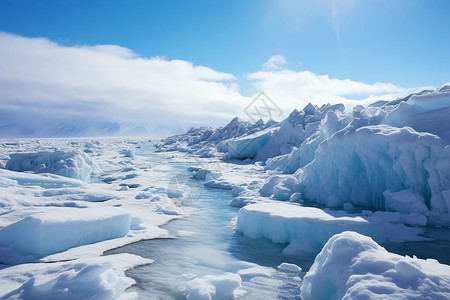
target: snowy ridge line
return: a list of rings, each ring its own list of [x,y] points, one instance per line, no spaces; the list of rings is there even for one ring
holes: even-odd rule
[[[224,162],[256,164],[264,167],[269,177],[257,196],[249,187],[233,184],[229,176],[223,177],[225,173],[210,166],[195,171],[194,177],[207,180],[204,185],[228,189],[242,189],[233,201],[234,205],[241,206],[247,203],[258,202],[257,197],[262,196],[284,201],[290,200],[296,202],[311,201],[330,207],[342,208],[348,206],[409,214],[413,213],[425,216],[429,225],[450,226],[450,119],[450,87],[444,86],[434,91],[423,91],[392,101],[379,101],[367,106],[357,105],[350,110],[341,104],[317,106],[309,104],[302,110],[294,110],[286,119],[279,123],[270,120],[266,124],[261,120],[251,124],[235,118],[224,127],[216,130],[209,128],[191,129],[185,134],[161,140],[156,146],[161,151],[183,151],[198,157],[210,157]]]

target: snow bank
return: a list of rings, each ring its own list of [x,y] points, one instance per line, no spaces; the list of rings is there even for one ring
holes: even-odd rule
[[[230,273],[226,273],[218,276],[208,275],[204,276],[200,278],[193,279],[187,283],[185,288],[186,294],[186,299],[190,300],[217,299],[232,299],[234,298],[233,294],[235,290],[241,286],[242,282],[241,278],[238,274]]]
[[[13,250],[22,255],[31,255],[40,257],[66,250],[73,247],[125,236],[129,230],[132,217],[129,213],[126,213],[119,209],[106,207],[100,208],[68,208],[48,208],[45,213],[37,213],[0,229],[0,246],[9,247]]]
[[[437,214],[443,214],[444,218],[448,218],[449,206],[442,193],[450,188],[450,149],[443,140],[433,135],[417,132],[410,128],[397,128],[386,125],[365,126],[357,129],[350,124],[346,129],[338,132],[321,144],[315,155],[314,161],[294,175],[294,180],[287,178],[278,185],[288,190],[288,195],[299,191],[304,199],[318,202],[330,207],[342,206],[347,202],[361,206],[384,210],[400,211],[406,213],[413,213],[426,214],[430,211]],[[407,196],[407,200],[397,200],[400,196]]]
[[[10,159],[6,164],[5,169],[19,172],[30,171],[37,173],[50,173],[72,178],[78,179],[89,182],[92,173],[99,172],[99,168],[93,160],[83,152],[79,150],[73,150],[71,151],[50,151],[31,153],[18,153],[10,154]]]
[[[394,215],[378,215],[366,216],[346,213],[342,211],[325,211],[317,208],[307,207],[280,202],[250,204],[240,209],[237,217],[236,228],[249,238],[267,238],[275,243],[295,243],[287,250],[286,254],[303,254],[301,253],[293,253],[293,249],[307,250],[308,255],[315,250],[317,254],[321,246],[325,245],[329,238],[338,233],[349,230],[353,230],[372,237],[380,243],[390,240],[401,241],[418,241],[424,239],[417,234],[424,233],[422,229],[409,227],[399,224],[394,224],[390,222],[401,223],[400,219]],[[298,242],[305,245],[305,248],[299,247]],[[311,252],[310,247],[315,247]]]
[[[0,270],[0,298],[5,299],[77,299],[81,300],[90,299],[117,299],[124,294],[124,290],[136,282],[132,279],[124,276],[125,271],[139,265],[151,263],[152,261],[135,255],[127,254],[113,255],[87,259],[80,259],[68,262],[48,263],[23,264],[16,266],[10,267]]]
[[[435,260],[428,260],[406,257],[390,253],[376,243],[370,238],[354,232],[344,232],[331,238],[316,258],[313,265],[304,278],[303,284],[301,288],[301,299],[313,299],[450,299],[450,266],[440,264]]]

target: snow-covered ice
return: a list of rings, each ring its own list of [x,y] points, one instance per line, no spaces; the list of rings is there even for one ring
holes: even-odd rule
[[[187,216],[196,209],[196,194],[203,186],[228,190],[232,198],[230,205],[241,208],[234,221],[237,230],[251,238],[266,238],[275,243],[288,243],[281,254],[289,257],[311,257],[319,253],[304,279],[301,294],[303,299],[377,297],[417,298],[428,297],[436,299],[449,297],[449,267],[435,261],[404,257],[388,252],[376,243],[421,241],[431,243],[426,233],[429,228],[440,227],[447,233],[450,226],[450,159],[449,86],[432,91],[424,91],[391,101],[378,101],[371,104],[346,107],[342,104],[317,106],[312,104],[294,111],[282,122],[260,120],[252,123],[236,118],[222,128],[214,129],[209,127],[193,128],[186,133],[157,141],[155,156],[148,140],[120,138],[84,139],[36,139],[0,140],[0,276],[0,297],[50,299],[63,297],[85,299],[93,295],[100,300],[129,296],[123,293],[134,281],[124,276],[125,270],[151,261],[132,255],[102,256],[105,251],[142,240],[171,236],[161,226],[171,220]],[[207,273],[191,279],[184,288],[187,299],[224,299],[239,295],[240,285],[269,282],[280,269],[298,272],[298,283],[304,274],[300,267],[286,262],[272,267],[245,263],[231,273]],[[186,178],[176,177],[180,167],[186,169],[199,186],[185,186]]]
[[[242,282],[241,278],[238,274],[228,273],[224,273],[226,274],[216,276],[212,275],[206,275],[200,278],[193,279],[187,283],[186,288],[186,299],[191,300],[200,300],[223,299],[230,299],[234,298],[233,293],[236,289],[240,287]]]
[[[10,154],[10,160],[7,161],[5,168],[14,171],[22,172],[27,171],[32,171],[36,173],[50,173],[78,179],[85,181],[90,181],[91,173],[100,172],[99,168],[93,160],[83,152],[79,150],[73,150],[71,151],[49,151],[33,153],[14,153]]]
[[[64,251],[70,248],[86,244],[89,244],[105,240],[122,237],[128,234],[132,218],[131,214],[123,212],[122,210],[113,208],[71,208],[65,207],[57,208],[48,208],[45,212],[34,214],[21,220],[0,229],[0,247],[9,247],[21,255],[27,255],[44,256]]]
[[[270,202],[264,203],[250,204],[240,209],[237,217],[236,228],[246,236],[252,238],[267,238],[276,243],[305,243],[309,250],[313,244],[317,252],[334,235],[348,230],[352,230],[370,236],[380,243],[390,240],[395,241],[420,241],[425,239],[418,234],[424,233],[422,229],[402,225],[402,218],[397,214],[392,215],[390,220],[387,214],[366,216],[362,214],[351,214],[341,211],[324,210],[312,207],[306,207],[285,203]],[[300,255],[303,253],[292,253],[294,248],[302,251],[301,247],[293,246],[285,252]],[[305,253],[311,254],[311,250]]]
[[[440,264],[436,260],[412,258],[390,253],[380,246],[370,238],[354,232],[346,232],[333,236],[317,256],[313,265],[306,275],[301,290],[301,299],[419,299],[448,299],[450,295],[450,266]]]
[[[90,299],[131,299],[136,298],[137,295],[128,295],[124,294],[125,289],[136,282],[132,279],[124,275],[125,271],[136,266],[151,263],[153,261],[129,254],[119,254],[117,255],[75,260],[66,262],[61,262],[42,264],[23,264],[7,268],[0,270],[0,299],[79,299],[79,300]]]
[[[301,272],[302,270],[302,268],[294,264],[288,263],[283,263],[278,266],[278,269],[287,271],[292,272]]]
[[[65,297],[72,299],[118,299],[134,281],[123,274],[125,270],[151,261],[130,255],[112,256],[107,258],[101,256],[105,251],[144,239],[168,237],[168,233],[159,227],[170,220],[184,215],[186,211],[176,207],[166,194],[166,190],[170,176],[163,159],[152,163],[148,159],[135,153],[142,145],[149,147],[147,140],[110,139],[80,139],[4,140],[0,141],[0,199],[0,256],[1,268],[0,281],[2,297],[22,299],[55,299]],[[137,295],[129,295],[128,299],[137,297]],[[89,281],[89,288],[84,284]]]
[[[286,183],[288,187],[301,193],[304,199],[312,200],[332,207],[341,206],[347,202],[356,205],[384,210],[397,211],[400,207],[397,203],[390,204],[389,201],[397,202],[393,192],[402,192],[404,196],[408,197],[410,205],[403,205],[402,212],[409,213],[415,212],[425,215],[439,214],[444,221],[449,219],[449,211],[442,193],[449,188],[450,166],[450,149],[444,141],[433,135],[418,133],[412,129],[407,127],[400,129],[385,125],[364,126],[356,129],[350,126],[346,129],[337,133],[321,144],[315,155],[315,160],[294,176],[297,181],[293,185]]]

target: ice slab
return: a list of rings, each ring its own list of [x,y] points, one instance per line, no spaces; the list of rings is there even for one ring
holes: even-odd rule
[[[290,204],[281,202],[250,204],[240,209],[237,217],[236,228],[246,236],[252,238],[267,238],[276,243],[295,243],[285,253],[301,255],[303,253],[294,253],[295,249],[307,250],[305,254],[310,254],[315,249],[321,250],[316,245],[322,246],[335,234],[350,230],[356,231],[372,237],[380,243],[390,240],[397,241],[419,241],[425,239],[418,234],[423,233],[423,229],[410,227],[400,224],[393,224],[402,222],[398,216],[392,214],[364,216],[360,214],[351,214],[341,211],[333,211]],[[304,249],[298,245],[299,241],[305,245]]]
[[[66,250],[73,247],[125,236],[129,231],[132,218],[130,214],[120,209],[108,207],[98,208],[65,208],[49,208],[44,212],[34,214],[14,223],[0,229],[0,245],[3,247],[8,247],[22,255],[32,255],[37,257],[41,257]]]

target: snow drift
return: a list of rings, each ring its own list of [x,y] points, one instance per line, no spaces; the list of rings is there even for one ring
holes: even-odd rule
[[[152,261],[135,255],[127,254],[119,254],[115,255],[84,259],[79,259],[67,262],[63,262],[40,264],[23,264],[0,270],[0,298],[5,299],[77,299],[81,300],[90,299],[98,299],[102,300],[117,299],[124,294],[124,290],[136,282],[132,279],[124,276],[125,271],[139,265],[151,263]]]

